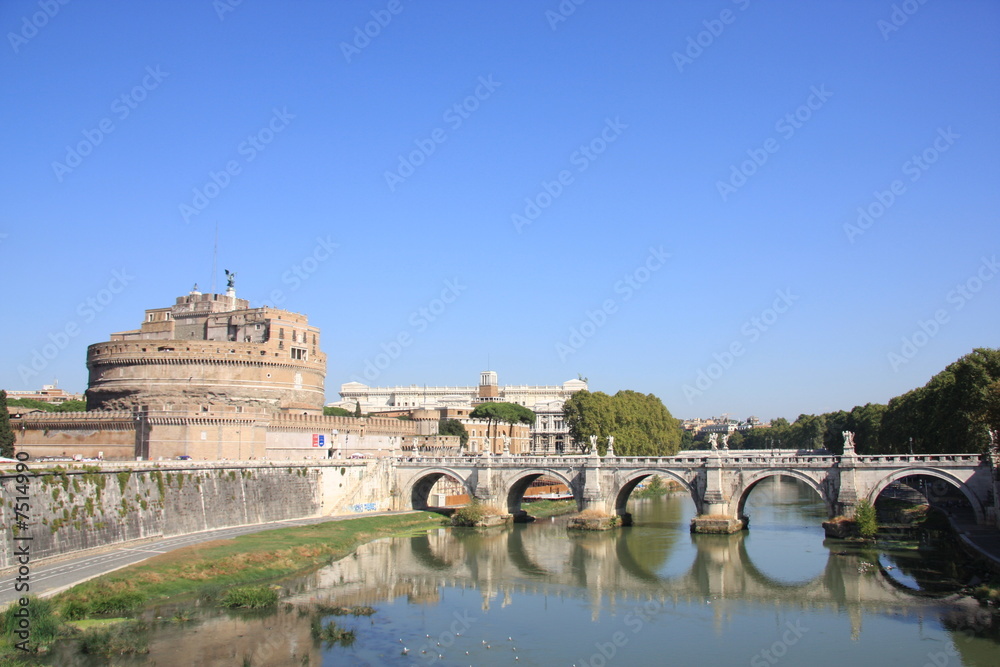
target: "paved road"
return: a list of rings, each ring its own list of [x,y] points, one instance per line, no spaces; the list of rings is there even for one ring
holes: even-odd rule
[[[156,538],[138,545],[134,543],[113,548],[97,553],[92,552],[80,556],[30,564],[29,591],[15,592],[17,569],[10,569],[0,572],[0,607],[5,605],[28,593],[40,596],[50,596],[79,583],[166,552],[194,544],[295,525],[303,525],[354,518],[358,515],[332,517],[318,517],[227,528],[166,538]],[[364,516],[399,514],[403,512],[371,512]]]

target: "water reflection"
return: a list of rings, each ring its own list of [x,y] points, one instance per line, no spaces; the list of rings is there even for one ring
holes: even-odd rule
[[[557,520],[484,531],[440,529],[421,536],[384,540],[362,546],[357,552],[289,585],[291,605],[262,620],[209,614],[192,627],[167,625],[155,635],[149,660],[165,664],[315,665],[320,664],[605,664],[591,658],[613,649],[623,664],[661,664],[666,646],[675,664],[771,664],[751,662],[796,632],[795,642],[777,647],[789,654],[782,664],[839,665],[849,659],[858,664],[934,662],[931,653],[941,651],[952,664],[993,665],[998,646],[967,632],[989,624],[977,606],[944,604],[927,596],[948,594],[958,588],[945,563],[937,566],[932,546],[878,552],[823,539],[824,508],[808,486],[775,480],[757,486],[746,502],[752,530],[731,536],[691,535],[688,526],[695,507],[686,495],[630,502],[636,526],[606,533],[573,533]],[[379,611],[370,618],[336,618],[338,623],[358,633],[354,646],[323,647],[311,637],[309,626],[318,606],[372,605]]]

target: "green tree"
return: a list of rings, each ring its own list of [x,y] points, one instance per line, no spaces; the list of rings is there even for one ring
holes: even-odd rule
[[[350,417],[354,416],[354,412],[340,407],[330,406],[324,406],[323,411],[323,416],[335,416]]]
[[[988,431],[992,387],[1000,378],[1000,349],[978,348],[959,359],[931,378],[926,385],[890,400],[882,421],[879,437],[879,449],[885,453],[909,452],[911,440],[914,453],[984,451],[988,446]]]
[[[459,421],[455,419],[442,419],[439,423],[439,435],[456,435],[460,437],[460,446],[465,447],[469,439],[469,435],[464,425]]]
[[[14,448],[15,436],[10,424],[10,419],[7,407],[7,396],[6,391],[0,389],[0,456],[10,458],[14,458]]]
[[[729,436],[727,444],[730,449],[741,449],[745,447],[745,436],[739,431],[733,431]]]
[[[876,511],[873,505],[866,499],[862,499],[858,504],[855,511],[855,521],[858,532],[860,536],[866,539],[872,539],[877,535],[878,529],[878,525]]]
[[[362,413],[360,403],[359,401],[356,401],[356,404],[354,412],[354,417],[358,418],[362,417]]]
[[[512,425],[522,423],[530,425],[534,423],[536,418],[534,412],[520,404],[505,402],[486,402],[478,405],[469,415],[472,419],[483,419],[487,421],[487,435],[492,426],[493,432],[490,442],[496,437],[496,424],[505,423]]]
[[[679,421],[673,417],[657,396],[628,390],[622,390],[612,396],[599,392],[580,391],[573,394],[564,405],[564,414],[571,434],[577,442],[587,443],[591,434],[598,436],[598,454],[606,454],[607,436],[614,436],[615,454],[626,456],[652,456],[676,454],[680,449],[682,435]]]

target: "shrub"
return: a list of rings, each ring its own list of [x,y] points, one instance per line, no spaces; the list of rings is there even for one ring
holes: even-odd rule
[[[355,640],[355,632],[338,627],[335,621],[331,621],[324,626],[318,617],[314,617],[311,622],[311,633],[314,639],[324,641],[330,646],[338,644],[345,646],[349,646],[353,644]]]
[[[472,526],[483,520],[486,516],[496,516],[501,514],[500,510],[483,504],[475,500],[471,503],[455,511],[452,515],[451,520],[453,525],[460,526]]]
[[[855,520],[858,533],[862,538],[871,539],[877,535],[878,529],[878,525],[876,511],[873,505],[867,499],[863,499],[858,504],[855,513]]]
[[[220,599],[219,604],[224,607],[231,608],[257,609],[275,605],[278,600],[278,594],[276,590],[267,586],[243,586],[231,589]]]
[[[27,622],[30,628],[30,639],[26,645],[30,652],[36,652],[47,647],[57,636],[59,629],[60,623],[54,614],[53,604],[50,600],[38,598],[34,596],[27,596],[26,600],[28,604],[24,607],[16,603],[10,606],[0,614],[0,633],[11,645],[15,645],[24,640],[14,633],[20,630],[24,617],[15,615],[23,609],[28,611]]]
[[[115,655],[138,654],[148,653],[148,627],[143,621],[127,621],[108,627],[92,628],[84,631],[80,638],[79,648],[82,653],[107,657]]]
[[[141,607],[145,600],[145,596],[139,592],[126,590],[99,595],[90,601],[89,606],[90,613],[95,615],[128,614]]]

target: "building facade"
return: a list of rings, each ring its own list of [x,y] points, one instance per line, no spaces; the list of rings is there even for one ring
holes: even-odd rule
[[[512,454],[550,455],[555,454],[578,454],[581,450],[573,441],[563,415],[564,402],[575,392],[589,388],[585,380],[569,380],[560,385],[537,386],[525,385],[499,385],[496,371],[481,371],[479,386],[421,386],[371,387],[355,382],[342,384],[340,394],[342,400],[334,405],[350,410],[360,405],[362,412],[383,415],[411,414],[415,420],[421,411],[434,411],[443,419],[456,419],[464,424],[469,435],[467,450],[478,455],[488,450],[495,454],[503,453],[504,437],[509,438],[508,446]],[[537,416],[531,428],[523,425],[494,425],[486,435],[487,421],[469,419],[469,415],[476,405],[486,402],[507,402],[519,404],[532,410]]]
[[[417,385],[386,387],[372,387],[356,382],[344,383],[340,390],[341,401],[330,404],[352,410],[359,403],[363,412],[379,412],[400,408],[467,406],[485,400],[492,400],[519,404],[533,410],[537,404],[546,404],[559,400],[564,401],[574,393],[588,388],[586,381],[577,379],[567,381],[559,385],[538,386],[528,385],[499,385],[496,371],[482,371],[479,386],[425,386]]]

